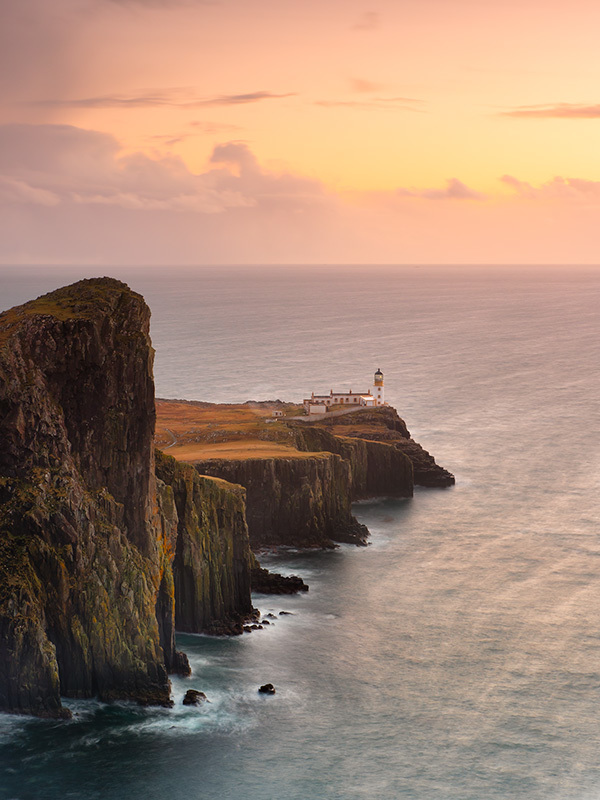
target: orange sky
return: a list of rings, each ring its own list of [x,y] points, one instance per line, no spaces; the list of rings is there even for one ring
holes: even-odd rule
[[[2,119],[0,129],[0,203],[2,207],[0,258],[3,262],[81,261],[102,263],[303,262],[600,262],[596,231],[600,200],[600,110],[597,32],[600,28],[600,4],[586,0],[503,0],[384,0],[371,4],[347,0],[43,0],[0,0],[3,24],[0,33]]]

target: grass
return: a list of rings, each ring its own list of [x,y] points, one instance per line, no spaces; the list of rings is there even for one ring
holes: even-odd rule
[[[157,417],[155,441],[157,447],[180,461],[200,461],[210,459],[240,460],[250,458],[258,459],[279,458],[305,458],[307,453],[296,449],[294,433],[283,423],[284,418],[273,418],[272,411],[281,407],[273,404],[257,405],[230,405],[156,400]],[[286,410],[294,410],[299,407],[290,405]]]
[[[309,453],[297,450],[295,433],[285,422],[285,417],[274,418],[271,413],[276,409],[292,414],[301,410],[301,406],[288,405],[284,406],[269,403],[252,405],[242,404],[217,404],[172,400],[156,400],[157,417],[155,441],[157,447],[178,460],[192,462],[213,459],[235,460],[279,458],[305,458]],[[358,422],[352,425],[342,424],[326,428],[333,434],[344,437],[355,435],[368,439],[370,433],[381,432],[381,425],[371,422],[362,423]]]
[[[282,444],[289,444],[290,432],[280,419],[272,416],[273,407],[238,405],[227,405],[157,400],[156,444],[159,448],[166,449],[173,455],[176,448],[190,444],[198,445],[237,441],[238,442],[261,439]],[[178,444],[173,448],[174,440]]]
[[[123,283],[114,279],[102,278],[98,279],[86,279],[54,291],[22,305],[10,309],[0,314],[0,345],[4,345],[22,323],[33,316],[50,316],[60,321],[93,317],[100,308],[106,308],[112,299],[121,294],[139,297]]]
[[[222,442],[213,444],[207,443],[188,443],[171,447],[167,452],[177,460],[190,462],[214,459],[236,460],[253,459],[286,458],[305,458],[309,455],[314,456],[304,451],[300,451],[293,447],[267,441],[255,440],[237,440],[239,441]]]

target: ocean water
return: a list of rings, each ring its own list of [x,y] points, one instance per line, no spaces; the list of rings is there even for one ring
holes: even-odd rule
[[[600,483],[599,346],[600,269],[494,267],[300,268],[109,270],[143,293],[152,308],[157,396],[228,402],[275,398],[299,400],[308,392],[340,387],[365,390],[378,366],[385,372],[386,397],[405,419],[414,436],[457,476],[455,488],[417,491],[411,500],[379,500],[356,505],[356,515],[372,530],[371,546],[324,552],[268,553],[265,563],[284,572],[302,574],[311,590],[301,597],[256,597],[255,606],[278,617],[266,630],[232,639],[182,635],[179,642],[192,662],[193,677],[174,680],[174,710],[69,701],[75,715],[71,723],[0,717],[0,798],[17,800],[155,800],[396,800],[594,800],[600,797]],[[8,307],[78,278],[108,271],[51,267],[0,270],[0,308]],[[201,708],[184,708],[180,701],[187,687],[205,691],[211,702]],[[278,688],[275,697],[258,696],[257,687],[267,681]]]

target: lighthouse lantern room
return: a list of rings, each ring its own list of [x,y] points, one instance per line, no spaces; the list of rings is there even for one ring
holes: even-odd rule
[[[374,375],[374,379],[373,394],[376,401],[376,405],[384,405],[384,378],[383,374],[379,368]]]

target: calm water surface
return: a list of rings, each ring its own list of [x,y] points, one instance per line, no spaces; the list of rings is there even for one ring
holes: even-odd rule
[[[180,636],[193,667],[193,678],[173,680],[176,707],[170,711],[86,702],[69,703],[76,715],[68,724],[0,716],[0,797],[27,800],[70,798],[113,800],[234,798],[241,800],[509,800],[590,800],[600,797],[600,417],[598,413],[600,269],[435,268],[291,270],[110,270],[143,293],[152,308],[158,396],[221,401],[276,398],[301,399],[309,390],[366,389],[377,366],[385,372],[387,399],[399,410],[415,437],[458,477],[450,490],[418,490],[412,500],[359,503],[355,513],[372,531],[372,545],[364,550],[345,546],[334,552],[270,554],[266,565],[303,575],[310,585],[309,595],[289,598],[256,597],[256,606],[279,617],[270,628],[235,639]],[[5,308],[86,275],[84,270],[1,268],[0,307]],[[183,692],[191,687],[205,691],[212,702],[200,709],[182,707]],[[260,697],[255,690],[264,681],[277,685],[275,697]]]

